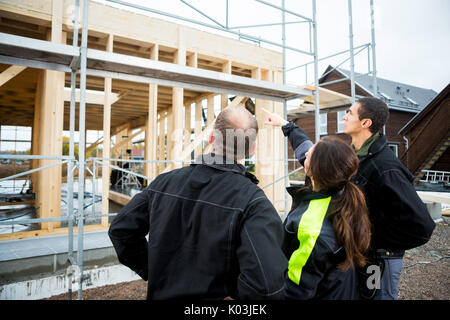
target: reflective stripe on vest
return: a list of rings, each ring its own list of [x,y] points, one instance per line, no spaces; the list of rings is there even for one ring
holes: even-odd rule
[[[303,214],[299,223],[297,236],[300,244],[298,249],[294,251],[289,260],[288,275],[291,281],[299,285],[302,271],[302,269],[306,263],[314,247],[321,230],[322,225],[331,199],[329,196],[328,198],[318,199],[310,201],[308,208]]]

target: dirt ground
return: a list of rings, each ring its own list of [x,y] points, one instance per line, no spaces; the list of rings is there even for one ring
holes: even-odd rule
[[[436,228],[429,242],[423,246],[407,251],[403,261],[404,268],[401,277],[399,287],[399,300],[450,300],[450,227],[450,218],[444,216],[444,221],[436,224]],[[83,291],[83,300],[142,300],[146,298],[146,282],[141,280],[114,285],[110,285]],[[68,294],[64,294],[48,298],[48,300],[68,300]],[[77,293],[75,293],[72,298],[77,300]]]

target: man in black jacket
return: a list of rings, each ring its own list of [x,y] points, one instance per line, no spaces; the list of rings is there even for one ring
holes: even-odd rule
[[[372,268],[363,272],[369,275],[377,270],[373,268],[374,264],[381,273],[381,281],[372,282],[369,280],[363,293],[367,298],[380,299],[397,299],[398,289],[398,283],[402,268],[402,259],[404,251],[424,244],[429,240],[434,229],[435,225],[428,212],[426,207],[417,194],[412,183],[414,177],[408,170],[395,156],[388,146],[386,138],[380,131],[386,123],[389,113],[387,105],[381,100],[376,98],[362,98],[352,105],[345,116],[344,132],[352,137],[352,144],[360,160],[358,172],[352,180],[364,192],[369,210],[369,215],[372,225],[371,254],[367,268]]]
[[[257,185],[258,181],[241,163],[255,142],[258,128],[256,119],[241,105],[227,108],[218,115],[212,137],[213,153],[199,157],[193,165],[159,175],[145,190],[134,197],[121,211],[111,224],[109,235],[121,263],[132,269],[143,279],[148,281],[147,299],[223,299],[229,297],[236,299],[281,299],[284,293],[284,277],[287,266],[287,261],[281,249],[282,237],[282,222],[274,207]]]

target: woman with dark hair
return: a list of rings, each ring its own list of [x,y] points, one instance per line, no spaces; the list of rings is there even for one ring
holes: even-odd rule
[[[304,167],[308,182],[305,188],[287,188],[293,199],[292,208],[284,222],[285,235],[283,249],[289,261],[285,294],[286,299],[359,299],[357,268],[365,265],[370,242],[370,223],[364,195],[350,180],[356,173],[358,168],[358,159],[353,149],[341,140],[330,137],[324,137],[314,146],[301,128],[275,114],[265,110],[269,119],[264,124],[282,127],[283,133],[288,137],[297,158]]]

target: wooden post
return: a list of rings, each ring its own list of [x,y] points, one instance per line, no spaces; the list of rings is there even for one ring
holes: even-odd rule
[[[172,142],[172,147],[170,155],[170,160],[176,160],[180,158],[182,150],[182,131],[182,120],[184,89],[182,88],[174,87],[172,97],[172,117],[173,125],[172,129],[168,134],[169,140],[173,141]],[[186,65],[186,49],[184,41],[184,29],[180,26],[178,29],[178,49],[175,54],[174,59],[174,63],[181,65]],[[182,166],[181,162],[170,163],[170,168],[179,168]]]
[[[148,117],[146,122],[145,143],[145,160],[153,160],[153,161],[157,159],[157,152],[156,148],[157,142],[157,104],[158,84],[149,84],[149,96]],[[156,177],[156,163],[155,162],[151,163],[145,163],[145,175],[153,179]],[[158,55],[159,45],[155,43],[150,52],[150,58],[153,60],[158,60]]]
[[[263,125],[265,120],[265,115],[262,109],[263,107],[269,111],[273,111],[273,104],[271,101],[259,99],[255,99],[255,116],[259,125],[256,153],[255,154],[257,161],[255,164],[255,174],[260,181],[259,186],[264,187],[273,181],[273,163],[269,160],[274,158],[271,142],[271,136],[272,132]],[[252,70],[252,78],[263,80],[272,81],[272,74],[267,70],[262,70],[258,68]],[[274,200],[273,189],[273,185],[263,189],[268,198],[272,201]]]
[[[185,107],[185,125],[183,143],[184,147],[185,147],[190,144],[191,138],[191,104],[187,104]],[[189,165],[189,163],[184,164],[187,165]]]
[[[64,113],[64,72],[45,70],[40,78],[39,107],[39,140],[40,154],[48,156],[62,156],[62,144]],[[51,218],[60,217],[61,207],[61,196],[62,166],[57,166],[52,168],[39,171],[38,176],[38,188],[37,203],[40,208],[38,211],[40,218]],[[66,43],[66,33],[62,31],[63,1],[52,1],[52,18],[51,31],[47,35],[47,40],[57,43]],[[55,228],[60,228],[61,222],[46,222],[41,224],[41,229],[45,229],[51,232]],[[38,166],[43,166],[58,162],[60,160],[41,160]]]
[[[192,101],[189,101],[189,102],[185,104],[185,121],[184,142],[184,148],[190,144],[191,140],[191,134],[192,130],[191,126],[192,106]],[[193,54],[188,55],[187,60],[187,66],[197,68],[198,64],[198,56],[196,52],[191,53]]]
[[[272,137],[272,154],[275,159],[281,159],[283,160],[273,162],[273,179],[275,180],[279,179],[284,176],[285,159],[284,154],[284,144],[285,138],[280,128],[273,127],[267,128],[269,132]],[[282,179],[275,183],[273,192],[274,194],[274,205],[276,209],[280,212],[285,211],[285,204],[284,200],[285,194],[285,183],[284,179]],[[284,107],[282,102],[273,102],[273,111],[283,117],[284,112],[283,107]],[[282,70],[272,70],[273,77],[273,81],[277,83],[282,83],[283,79]]]
[[[159,128],[159,160],[165,160],[165,152],[166,148],[165,139],[166,121],[167,117],[167,112],[162,112],[160,113]],[[162,172],[163,171],[165,167],[165,163],[161,162],[158,166],[158,174]]]
[[[195,121],[194,136],[197,137],[201,134],[202,130],[203,119],[202,118],[202,101],[198,99],[195,103]],[[202,152],[202,146],[201,144],[195,148],[194,155],[195,160]]]
[[[214,110],[214,97],[215,96],[211,95],[207,97],[207,126],[214,122],[215,117]]]
[[[104,78],[104,99],[103,122],[103,150],[102,155],[103,159],[108,159],[111,155],[111,102],[112,78]],[[102,168],[102,214],[109,214],[109,201],[110,179],[110,167],[106,166],[106,164],[110,164],[112,163],[105,160]],[[113,51],[113,35],[108,35],[107,42],[106,51],[111,52]],[[107,216],[101,218],[101,223],[103,226],[107,226],[109,220]]]
[[[166,160],[172,159],[172,156],[173,142],[171,138],[171,133],[174,129],[173,124],[173,111],[172,113],[173,108],[169,108],[167,111],[166,119],[167,118],[165,137],[166,143]],[[165,163],[165,167],[169,166],[171,164],[169,163]]]
[[[222,68],[222,72],[229,74],[233,73],[232,72],[232,62],[229,60],[223,64]],[[228,98],[228,94],[222,94],[221,97],[221,110],[223,110],[228,106],[229,102]]]
[[[42,90],[41,88],[43,80],[43,71],[39,71],[39,76],[38,76],[35,100],[32,133],[32,155],[36,155],[40,154],[39,134],[40,130],[40,107],[41,99],[40,94]],[[34,172],[31,176],[31,186],[32,190],[35,194],[39,196],[38,186],[39,172]],[[36,169],[39,165],[39,160],[31,160],[31,168]],[[36,201],[36,205],[39,203]]]

